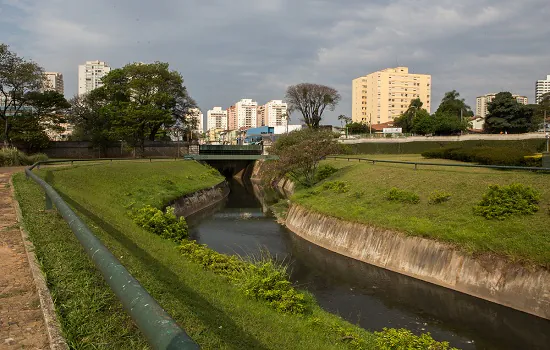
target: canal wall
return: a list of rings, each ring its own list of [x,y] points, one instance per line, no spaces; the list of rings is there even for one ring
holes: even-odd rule
[[[396,231],[378,228],[373,226],[345,221],[311,211],[303,207],[292,204],[285,221],[286,226],[300,237],[324,248],[351,258],[419,279],[503,305],[550,320],[550,272],[541,268],[529,268],[495,257],[471,257],[447,244],[419,237],[408,236]]]
[[[174,206],[176,216],[188,217],[198,212],[206,209],[217,204],[228,196],[230,191],[228,183],[224,180],[224,181],[216,185],[206,189],[200,190],[191,194],[181,197],[169,203],[169,206]]]

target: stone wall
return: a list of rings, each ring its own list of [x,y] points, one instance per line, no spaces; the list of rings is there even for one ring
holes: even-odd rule
[[[508,262],[502,258],[490,257],[471,257],[446,244],[425,238],[408,236],[398,232],[357,223],[348,222],[317,213],[292,204],[285,222],[288,228],[304,239],[337,253],[374,265],[506,306],[550,320],[550,272],[541,268],[529,269],[521,265]]]

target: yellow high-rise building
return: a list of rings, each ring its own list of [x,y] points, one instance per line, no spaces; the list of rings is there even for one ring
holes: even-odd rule
[[[354,79],[352,83],[352,121],[367,124],[379,124],[393,121],[409,108],[411,100],[418,98],[423,102],[423,108],[430,112],[431,104],[431,75],[423,74],[410,74],[407,67],[398,67],[394,68],[389,68],[369,74],[365,76]]]

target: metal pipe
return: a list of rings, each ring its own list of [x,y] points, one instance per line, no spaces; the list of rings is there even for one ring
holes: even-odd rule
[[[150,344],[155,349],[182,349],[186,350],[199,349],[198,345],[186,334],[168,314],[101,242],[94,235],[87,226],[71,209],[56,191],[48,184],[31,171],[38,163],[25,170],[26,175],[31,178],[43,188],[46,194],[46,204],[49,198],[64,218],[92,261],[99,270],[110,287]],[[60,161],[48,161],[43,163],[55,163]]]

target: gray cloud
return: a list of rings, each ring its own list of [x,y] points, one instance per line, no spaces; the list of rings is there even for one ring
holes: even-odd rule
[[[445,91],[457,89],[473,107],[477,95],[505,90],[527,95],[532,102],[534,95],[534,81],[550,74],[550,49],[548,45],[550,4],[547,0],[502,1],[492,0],[404,0],[382,1],[265,0],[247,1],[198,0],[116,1],[98,0],[91,3],[79,0],[0,0],[0,30],[4,41],[21,54],[38,62],[48,70],[64,73],[67,95],[75,94],[77,82],[77,65],[87,60],[101,59],[116,68],[133,61],[165,61],[183,74],[190,92],[204,111],[215,105],[228,106],[240,98],[251,97],[264,104],[268,99],[282,98],[287,85],[305,81],[323,83],[337,88],[343,95],[341,105],[327,116],[327,121],[335,123],[337,115],[351,113],[351,80],[361,75],[398,64],[409,66],[412,72],[432,73],[434,108]]]

